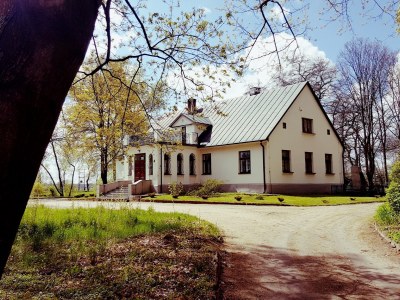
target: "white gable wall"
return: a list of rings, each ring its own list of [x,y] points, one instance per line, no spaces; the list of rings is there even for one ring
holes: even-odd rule
[[[338,185],[343,183],[342,155],[342,147],[331,126],[315,100],[310,89],[306,86],[278,124],[270,136],[267,151],[267,155],[269,163],[267,167],[271,173],[270,179],[273,184],[284,185],[290,184],[305,185]],[[292,173],[287,174],[282,172],[282,150],[291,150],[291,169]],[[305,152],[313,152],[313,172],[316,174],[305,174]],[[305,133],[302,132],[302,118],[308,118],[313,120],[313,134]],[[325,154],[332,154],[332,167],[333,175],[325,174]],[[330,130],[330,135],[326,134],[328,129]],[[286,129],[282,128],[285,121]]]

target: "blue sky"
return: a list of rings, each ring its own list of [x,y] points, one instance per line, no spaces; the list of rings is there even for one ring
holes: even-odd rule
[[[316,0],[291,0],[287,1],[281,1],[288,10],[292,11],[296,8],[305,7],[304,11],[296,16],[302,17],[306,13],[308,16],[308,28],[304,36],[314,45],[324,52],[329,59],[335,62],[339,53],[343,48],[345,43],[355,37],[362,37],[380,41],[385,45],[395,51],[400,50],[400,35],[397,34],[396,27],[392,18],[388,14],[378,18],[380,11],[373,1],[359,0],[350,0],[349,15],[351,19],[352,28],[348,28],[343,20],[339,20],[332,22],[328,21],[331,16],[327,11],[326,1]],[[182,8],[201,7],[206,8],[211,18],[215,18],[222,13],[217,9],[223,7],[225,2],[221,1],[201,0],[203,1],[185,0],[181,2]],[[377,0],[376,2],[383,6],[393,0]],[[390,11],[391,15],[395,15],[395,11]],[[363,3],[365,7],[362,9]]]
[[[327,57],[333,61],[336,61],[338,55],[343,48],[345,43],[349,41],[354,37],[361,37],[379,41],[394,51],[400,51],[400,35],[397,34],[396,27],[392,18],[387,15],[373,18],[380,13],[379,9],[375,6],[365,10],[361,9],[361,0],[351,2],[353,3],[350,9],[350,16],[352,23],[352,29],[344,28],[344,31],[340,31],[343,23],[339,21],[329,23],[326,16],[317,14],[324,8],[323,1],[310,1],[310,12],[314,12],[319,17],[315,18],[310,18],[312,29],[306,33],[310,37],[310,41],[320,49],[326,53]],[[377,1],[381,3],[386,1]]]

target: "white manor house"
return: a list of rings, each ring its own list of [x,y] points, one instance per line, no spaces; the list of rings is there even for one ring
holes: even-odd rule
[[[329,194],[342,188],[344,183],[343,164],[343,146],[325,111],[316,97],[309,83],[304,82],[261,92],[260,88],[254,88],[244,96],[223,101],[218,106],[218,110],[212,108],[198,109],[194,99],[189,99],[187,108],[161,120],[156,126],[151,139],[128,144],[128,148],[125,158],[116,164],[117,182],[99,188],[100,195],[124,185],[128,186],[129,195],[146,193],[150,191],[160,192],[168,192],[167,186],[173,182],[181,182],[186,189],[198,185],[210,178],[223,181],[222,190],[227,191],[284,194]]]

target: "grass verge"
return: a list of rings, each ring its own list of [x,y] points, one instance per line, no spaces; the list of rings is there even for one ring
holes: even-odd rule
[[[396,214],[392,209],[389,204],[390,203],[386,203],[380,206],[379,206],[375,215],[375,219],[376,223],[383,232],[393,241],[400,244],[400,215]]]
[[[101,207],[97,208],[52,209],[42,206],[28,207],[22,221],[17,238],[0,284],[0,299],[153,299],[207,299],[214,298],[216,277],[215,255],[221,245],[217,228],[211,224],[188,215],[176,213],[160,213],[152,211],[134,210],[126,208],[118,210],[109,210]]]
[[[158,195],[153,198],[147,197],[143,198],[150,201],[155,200],[177,202],[187,202],[194,201],[202,203],[216,203],[239,204],[271,205],[307,206],[315,206],[336,205],[349,204],[362,203],[381,202],[385,201],[385,197],[369,197],[347,196],[295,196],[281,195],[259,194],[222,193],[221,193],[203,200],[201,197],[191,196],[180,196],[176,199],[167,194]],[[238,196],[242,198],[240,200],[234,199],[238,197]]]

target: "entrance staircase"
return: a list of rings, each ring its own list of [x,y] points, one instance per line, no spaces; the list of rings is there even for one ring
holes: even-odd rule
[[[100,197],[102,199],[112,199],[117,200],[115,199],[127,200],[129,199],[128,188],[128,186],[120,186],[120,187],[109,192]]]
[[[140,200],[140,195],[146,194],[154,191],[151,180],[140,180],[133,182],[128,180],[123,181],[118,181],[111,183],[99,185],[97,187],[97,195],[98,199],[106,200],[108,199],[112,201],[121,200],[132,200],[138,198],[138,196]]]

